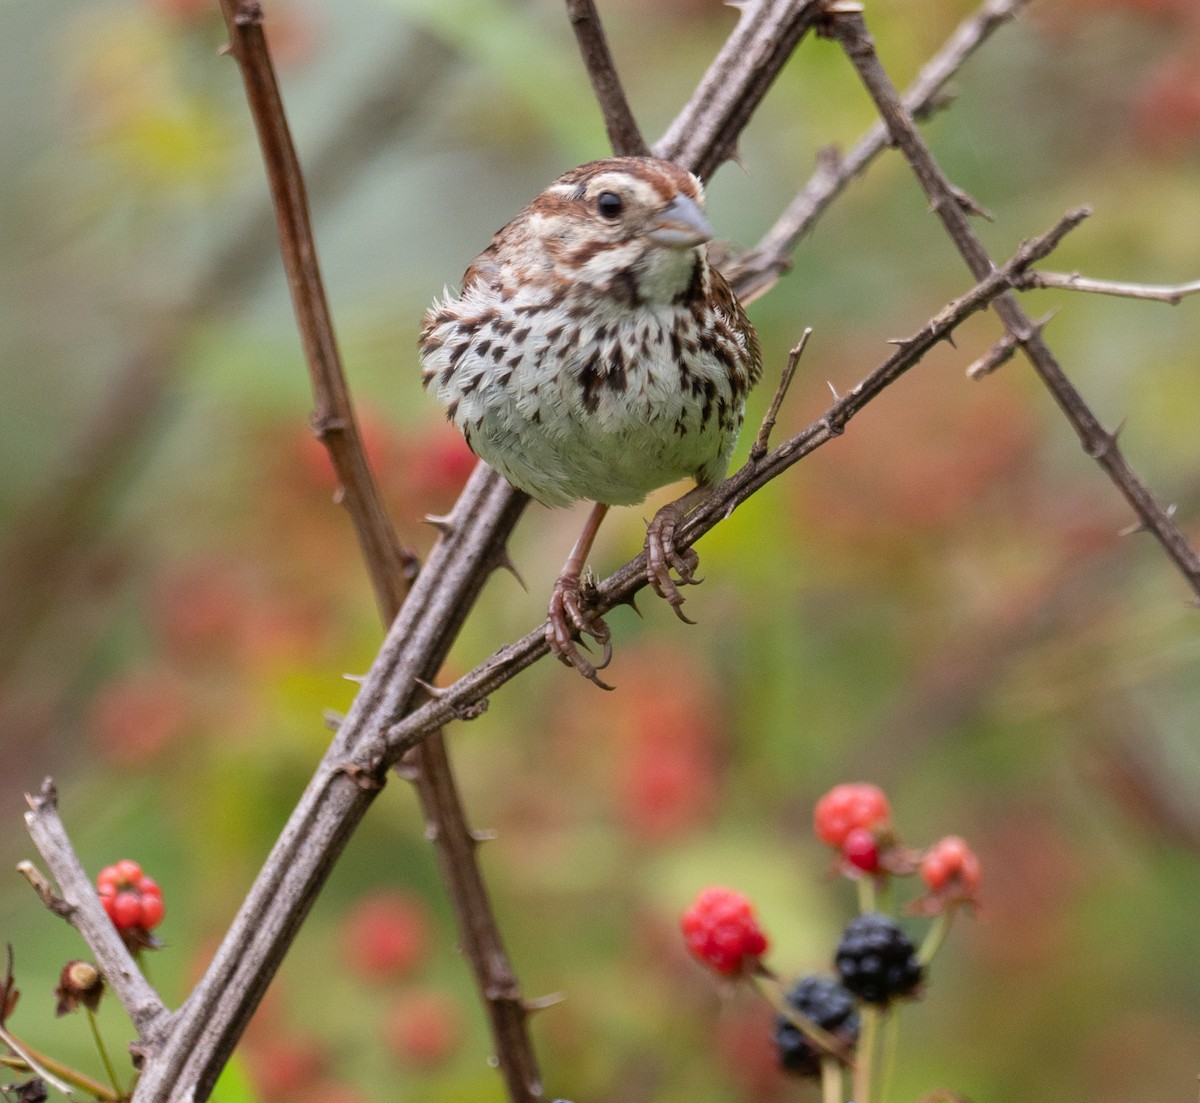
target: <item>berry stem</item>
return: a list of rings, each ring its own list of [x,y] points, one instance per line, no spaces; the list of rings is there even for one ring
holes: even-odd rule
[[[859,911],[863,914],[876,912],[876,892],[875,877],[861,876],[856,879],[856,886]]]
[[[99,1031],[94,1012],[89,1008],[85,1008],[88,1020],[94,1040],[106,1073],[111,1084],[118,1097],[123,1094],[105,1045]]]
[[[23,1072],[30,1072],[49,1082],[60,1091],[69,1092],[70,1086],[106,1103],[115,1103],[120,1097],[120,1091],[115,1092],[103,1084],[43,1053],[36,1050],[7,1031],[3,1031],[3,1042],[14,1052],[15,1056],[0,1056],[0,1066]]]
[[[842,1067],[837,1058],[827,1055],[820,1058],[820,1064],[822,1095],[822,1103],[843,1103],[842,1094]]]
[[[893,879],[885,874],[881,874],[870,879],[875,883],[876,897],[875,904],[878,911],[884,914],[892,914],[892,893]]]
[[[787,1001],[781,982],[772,974],[761,971],[752,975],[751,980],[755,987],[775,1011],[798,1029],[826,1054],[828,1058],[854,1069],[857,1063],[853,1061],[847,1049],[835,1036],[798,1010]],[[824,1082],[824,1058],[822,1062]]]
[[[923,941],[917,955],[918,961],[923,968],[929,964],[940,949],[948,934],[957,908],[954,904],[949,904],[944,910],[936,916]]]
[[[854,1103],[872,1103],[873,1069],[877,1044],[880,1013],[879,1008],[871,1004],[864,1004],[861,1011],[861,1027],[858,1048],[858,1057],[854,1067]]]
[[[892,1005],[886,1014],[883,1033],[879,1099],[885,1103],[889,1097],[899,1053],[900,1020],[899,1007]]]

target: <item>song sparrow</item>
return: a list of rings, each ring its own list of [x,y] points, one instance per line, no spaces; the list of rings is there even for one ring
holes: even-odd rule
[[[424,385],[433,389],[471,448],[515,486],[550,507],[588,499],[596,504],[553,590],[546,633],[551,652],[603,687],[596,673],[611,659],[610,631],[604,621],[584,608],[581,577],[587,554],[607,508],[640,502],[651,490],[690,476],[698,486],[657,513],[647,529],[647,580],[684,621],[678,584],[696,584],[697,555],[674,548],[675,527],[724,475],[743,419],[745,395],[761,374],[760,346],[753,328],[723,277],[706,262],[705,244],[712,236],[699,179],[670,162],[645,156],[589,162],[560,176],[498,233],[464,274],[461,291],[434,304],[424,317],[419,343]],[[597,668],[579,653],[572,639],[576,631],[603,644],[604,660]]]

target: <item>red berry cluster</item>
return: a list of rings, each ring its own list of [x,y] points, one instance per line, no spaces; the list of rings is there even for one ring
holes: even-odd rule
[[[147,934],[162,921],[165,912],[161,888],[152,878],[145,876],[139,863],[129,859],[123,859],[101,870],[96,879],[96,886],[102,905],[119,932],[128,939],[132,936],[139,945],[149,945]]]
[[[768,941],[758,925],[751,902],[744,896],[727,888],[711,887],[703,890],[682,916],[681,926],[688,949],[692,955],[726,977],[752,972],[768,947]]]
[[[819,838],[838,851],[843,863],[851,869],[873,874],[882,873],[892,843],[891,810],[887,797],[879,787],[866,783],[844,783],[836,786],[819,799],[814,811],[814,828]]]
[[[946,836],[927,851],[921,860],[919,873],[930,893],[919,910],[939,912],[951,904],[978,904],[978,890],[982,883],[982,868],[978,858],[964,840],[957,836]]]

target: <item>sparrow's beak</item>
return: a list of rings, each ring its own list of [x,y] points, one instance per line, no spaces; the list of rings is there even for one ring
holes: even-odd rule
[[[646,233],[647,237],[659,245],[678,248],[691,248],[711,240],[714,234],[713,228],[698,204],[686,195],[680,194],[661,212]]]

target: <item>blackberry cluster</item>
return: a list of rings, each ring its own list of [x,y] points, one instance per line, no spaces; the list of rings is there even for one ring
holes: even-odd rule
[[[917,959],[914,945],[895,922],[887,916],[872,913],[857,916],[847,925],[835,954],[835,966],[843,984],[863,1001],[884,1006],[894,997],[913,994],[922,981],[923,970]]]
[[[853,995],[833,978],[815,975],[800,979],[785,996],[791,1007],[831,1034],[849,1050],[858,1040],[860,1018]],[[775,1020],[774,1037],[781,1067],[788,1072],[801,1077],[819,1077],[821,1051],[797,1026],[782,1015],[778,1015]]]

